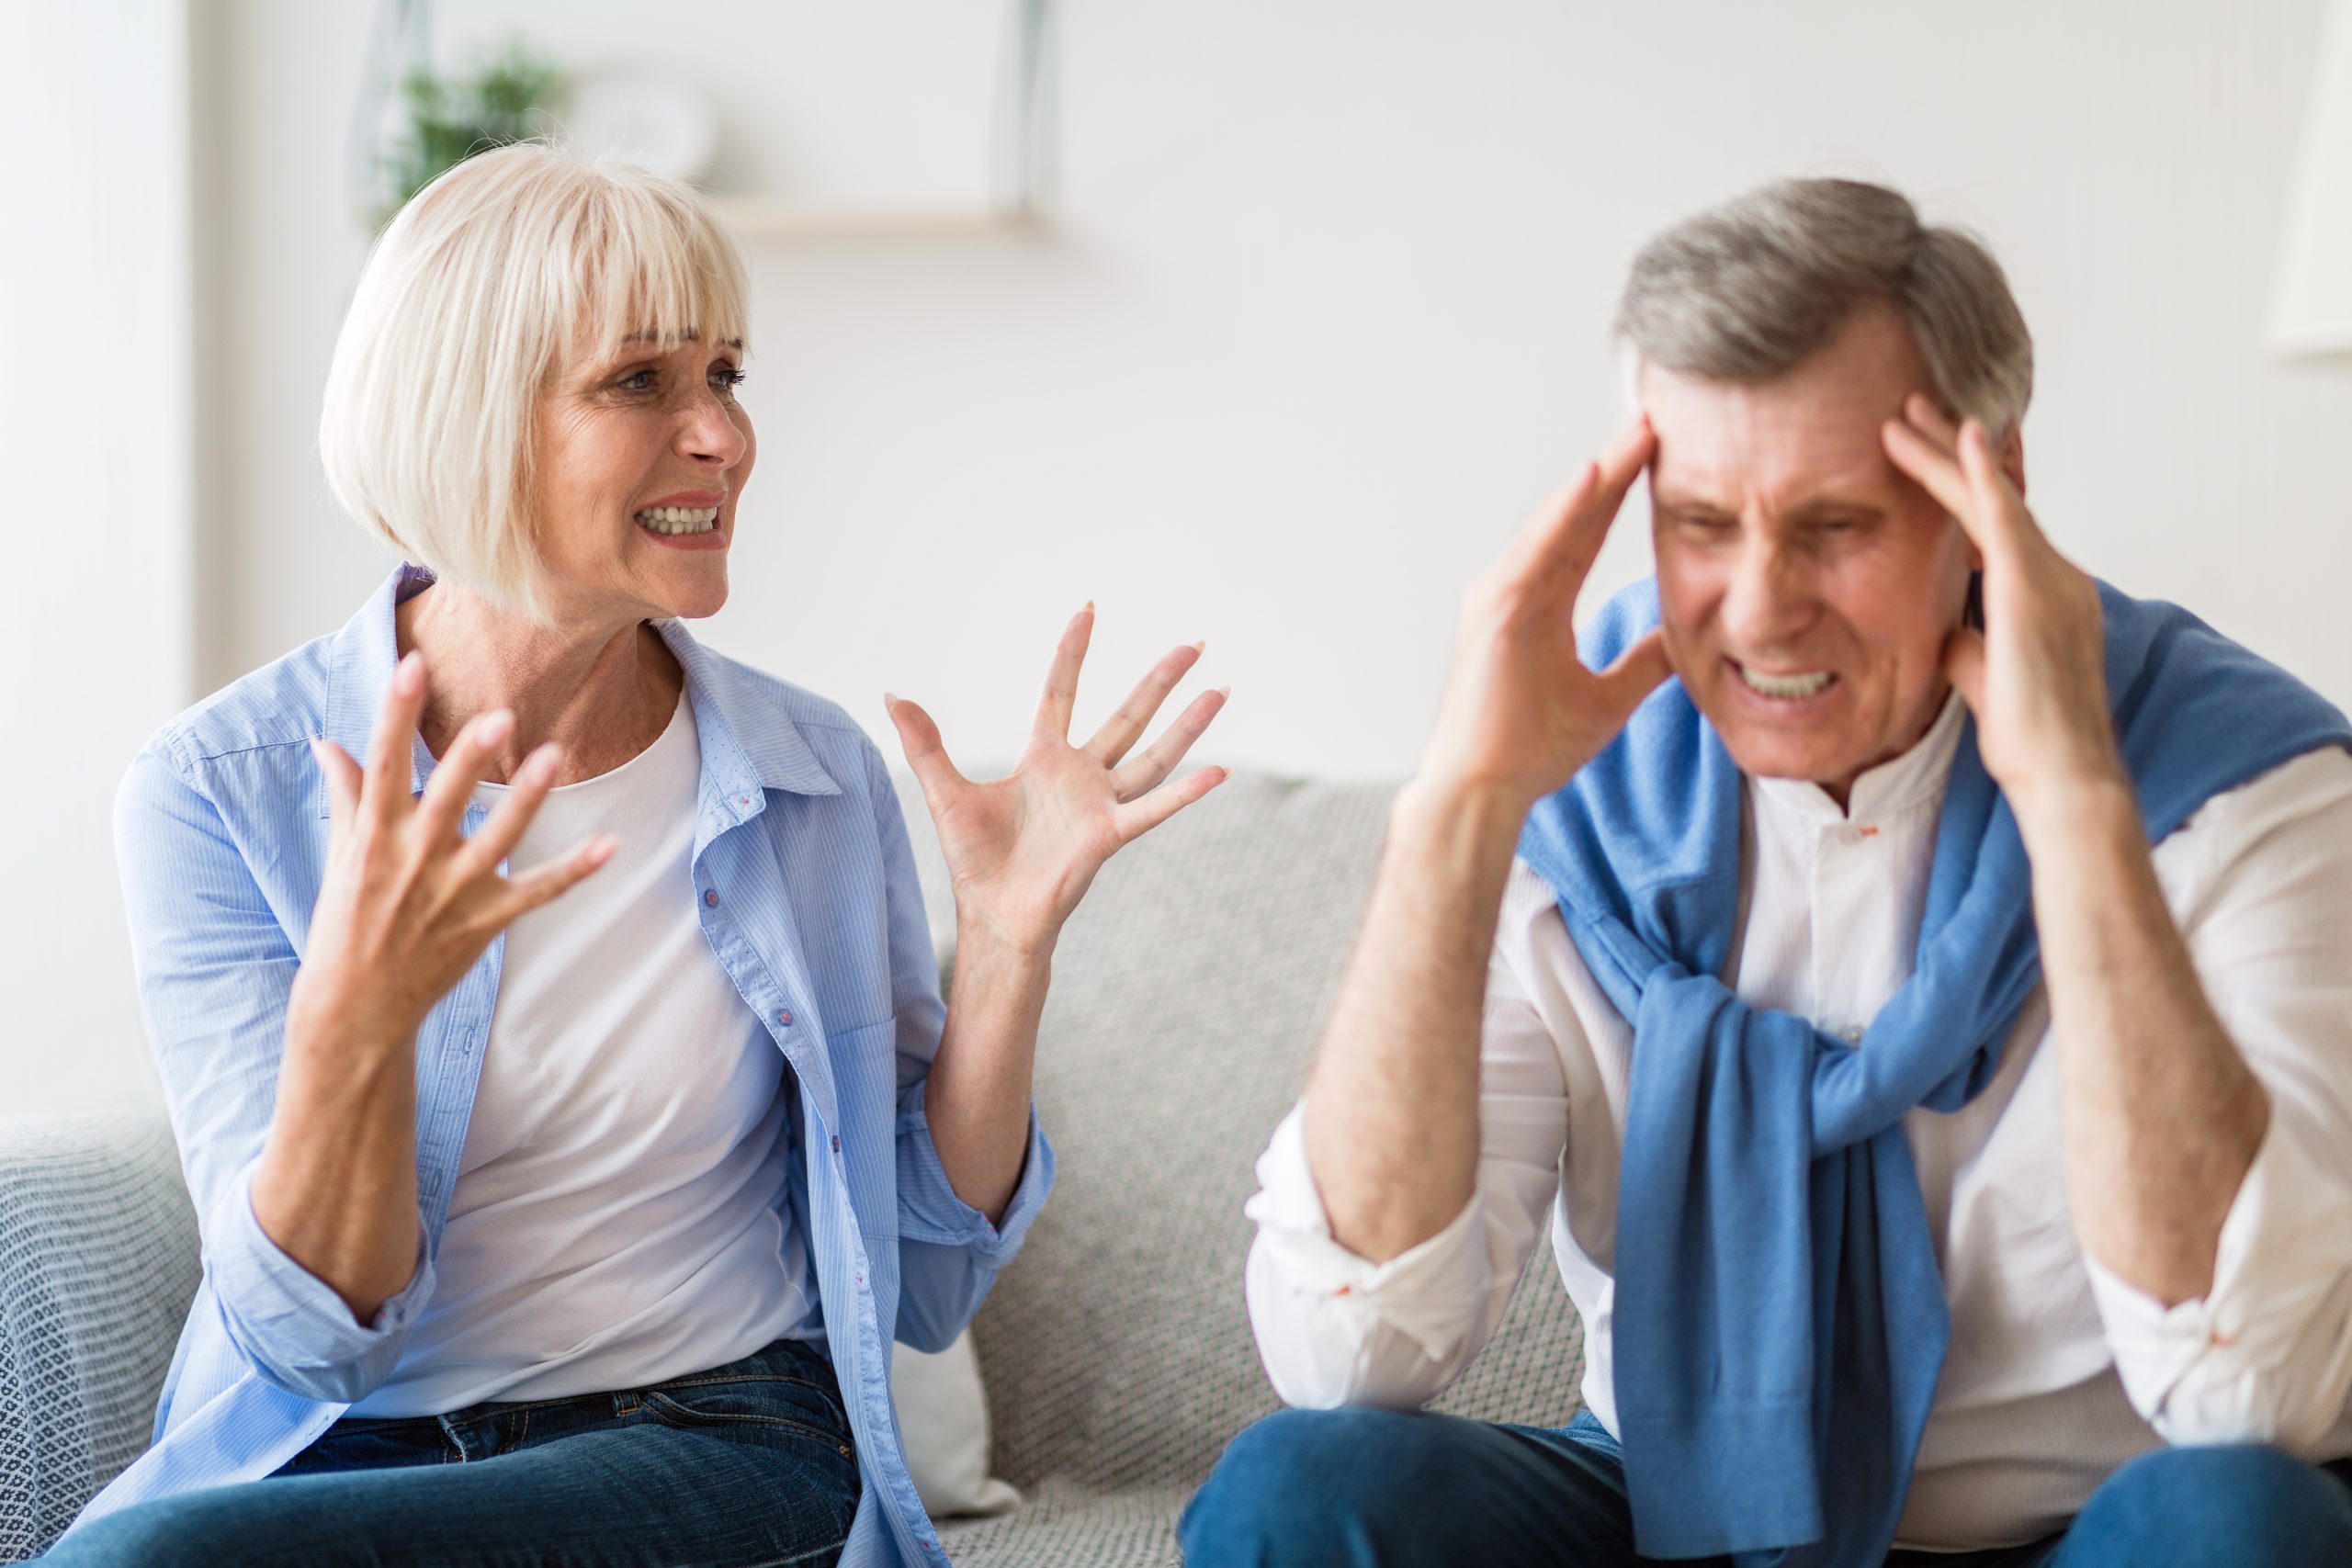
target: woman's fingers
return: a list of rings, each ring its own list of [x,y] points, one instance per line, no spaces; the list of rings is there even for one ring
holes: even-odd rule
[[[935,809],[946,794],[967,783],[953,764],[935,721],[917,703],[885,693],[886,712],[897,729],[904,753],[928,804]]]
[[[1091,602],[1069,623],[1057,645],[1036,714],[1033,733],[1067,740],[1080,673],[1091,636],[1095,608]]]
[[[1215,766],[1201,768],[1114,808],[1114,826],[1121,845],[1128,844],[1208,793],[1229,775],[1227,769]]]
[[[515,772],[507,793],[461,850],[469,874],[479,875],[492,873],[497,865],[508,858],[550,790],[560,768],[561,750],[551,741],[534,750]]]
[[[1171,650],[1152,668],[1083,749],[1106,767],[1116,766],[1143,733],[1170,693],[1203,655],[1205,643],[1197,643]]]
[[[332,832],[340,834],[347,830],[359,805],[364,779],[361,768],[337,743],[320,736],[310,742],[313,757],[323,776],[328,795]]]
[[[503,897],[492,908],[492,931],[503,930],[520,916],[554,899],[605,865],[618,847],[618,840],[610,834],[597,833],[582,840],[557,861],[537,867],[521,877],[508,879]]]
[[[362,791],[361,807],[380,821],[393,820],[410,801],[413,770],[413,749],[424,702],[426,680],[422,653],[413,650],[398,661],[371,740]]]
[[[1159,786],[1172,773],[1227,703],[1230,688],[1220,688],[1196,696],[1153,744],[1113,773],[1113,782],[1117,799],[1126,803]]]
[[[465,810],[492,758],[513,733],[514,716],[511,710],[501,708],[475,716],[461,728],[428,780],[419,808],[418,826],[429,842],[445,842],[458,837]]]

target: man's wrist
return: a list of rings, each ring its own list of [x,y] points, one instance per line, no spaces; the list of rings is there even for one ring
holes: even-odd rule
[[[2145,831],[2134,788],[2120,770],[2111,773],[2098,772],[2044,783],[2009,796],[2030,859],[2070,847],[2104,841],[2127,831],[2134,841],[2143,842]]]

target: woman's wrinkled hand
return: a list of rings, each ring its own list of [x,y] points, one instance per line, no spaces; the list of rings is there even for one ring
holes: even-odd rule
[[[1011,776],[975,784],[953,766],[933,719],[916,703],[886,694],[886,705],[934,823],[953,884],[960,929],[984,933],[1022,955],[1045,955],[1103,863],[1118,850],[1200,798],[1227,776],[1223,767],[1199,767],[1170,782],[1170,775],[1224,705],[1224,690],[1201,694],[1144,751],[1129,756],[1167,696],[1202,654],[1200,645],[1179,648],[1162,658],[1089,741],[1075,747],[1069,738],[1077,684],[1095,617],[1091,604],[1069,622],[1057,649],[1030,737]]]
[[[512,879],[499,870],[544,800],[560,764],[553,743],[533,751],[517,771],[510,791],[470,839],[460,829],[474,787],[512,729],[513,715],[503,708],[476,716],[461,728],[419,798],[411,795],[412,745],[425,702],[426,677],[421,654],[411,652],[395,670],[363,770],[334,742],[317,739],[311,748],[329,787],[331,827],[325,872],[289,1000],[288,1039],[384,1050],[413,1039],[428,1010],[468,972],[495,937],[523,913],[547,903],[605,863],[617,843],[608,835],[594,835],[557,860]]]

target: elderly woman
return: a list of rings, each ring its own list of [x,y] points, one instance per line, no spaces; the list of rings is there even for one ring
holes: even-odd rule
[[[1148,749],[1128,755],[1197,649],[1167,655],[1085,747],[1067,739],[1091,608],[1069,625],[1017,772],[992,784],[964,780],[920,707],[888,703],[947,854],[960,938],[952,994],[943,1007],[906,831],[879,752],[839,706],[702,648],[684,624],[718,610],[755,440],[743,403],[744,275],[731,243],[692,193],[655,177],[526,144],[481,154],[435,181],[387,229],[364,271],[330,371],[320,436],[332,488],[407,561],[342,628],[232,685],[169,724],[135,761],[119,803],[119,837],[142,1001],[203,1233],[204,1275],[160,1404],[154,1446],[93,1502],[50,1559],[59,1563],[890,1563],[941,1558],[904,1465],[888,1382],[890,1343],[940,1349],[966,1325],[1047,1195],[1053,1161],[1028,1104],[1033,1050],[1057,934],[1105,858],[1220,782],[1216,768],[1170,777],[1222,700],[1203,695]]]

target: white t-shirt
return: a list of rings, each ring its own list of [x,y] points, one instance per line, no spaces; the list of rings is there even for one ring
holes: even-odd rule
[[[634,1387],[733,1360],[782,1336],[821,1337],[805,1247],[786,1204],[790,1084],[784,1059],[707,946],[696,915],[691,869],[701,758],[691,705],[684,701],[654,745],[612,772],[551,791],[508,861],[515,875],[558,857],[596,830],[619,839],[615,856],[588,880],[509,927],[490,1037],[428,1304],[390,1377],[351,1411],[368,1416],[439,1415],[480,1402],[539,1399]],[[483,784],[476,798],[494,807],[507,788]]]

